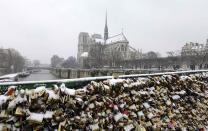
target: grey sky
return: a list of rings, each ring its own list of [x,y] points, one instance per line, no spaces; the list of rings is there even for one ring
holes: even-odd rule
[[[78,37],[79,32],[100,33],[103,35],[105,14],[106,8],[108,12],[108,20],[109,34],[113,35],[121,32],[122,28],[129,41],[131,46],[137,48],[141,49],[145,52],[151,50],[160,52],[163,56],[167,51],[180,49],[185,43],[190,41],[202,43],[205,43],[206,38],[208,38],[208,7],[208,0],[0,0],[0,47],[9,48],[14,48],[20,51],[25,56],[31,59],[39,59],[44,63],[49,63],[52,55],[57,54],[65,58],[72,55],[76,56],[77,51]]]

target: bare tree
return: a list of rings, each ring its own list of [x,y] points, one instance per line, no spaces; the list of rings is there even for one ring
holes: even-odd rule
[[[63,62],[61,66],[65,68],[76,68],[77,66],[77,62],[75,57],[71,56],[69,57]]]
[[[9,64],[10,72],[18,72],[22,71],[25,67],[24,68],[25,64],[25,59],[24,58],[17,50],[13,49],[8,49],[9,54],[8,52],[8,54],[10,59],[9,60]]]
[[[159,53],[152,51],[150,51],[146,53],[147,60],[148,59],[154,59],[159,57],[161,55]]]
[[[51,66],[54,67],[61,67],[61,65],[64,61],[64,58],[62,58],[57,55],[53,55],[51,59]]]
[[[123,54],[119,51],[115,50],[111,50],[107,55],[108,63],[110,67],[118,67],[120,62],[122,61],[124,57],[123,58]]]
[[[175,51],[168,51],[167,53],[168,57],[172,57],[179,56],[181,55],[181,51],[179,50]]]
[[[104,46],[101,44],[93,44],[95,45],[91,47],[89,53],[88,63],[91,65],[88,65],[92,68],[93,67],[99,68],[103,67],[104,61],[104,54],[103,49],[104,51]]]

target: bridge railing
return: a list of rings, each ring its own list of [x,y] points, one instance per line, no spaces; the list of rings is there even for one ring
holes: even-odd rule
[[[0,83],[0,90],[3,90],[10,86],[16,86],[18,90],[19,89],[33,89],[37,87],[39,85],[45,85],[47,89],[48,88],[52,87],[55,84],[59,85],[63,83],[69,88],[80,88],[86,85],[91,81],[101,81],[114,78],[113,76],[104,76],[100,77],[90,77],[82,78],[72,79],[68,79],[50,80],[36,81],[32,81],[14,82]],[[129,78],[135,78],[142,77],[157,76],[168,75],[175,74],[182,75],[186,75],[200,73],[208,72],[208,70],[190,70],[192,71],[188,71],[170,72],[161,73],[143,74],[126,75],[122,75],[115,77],[118,78],[124,79]]]

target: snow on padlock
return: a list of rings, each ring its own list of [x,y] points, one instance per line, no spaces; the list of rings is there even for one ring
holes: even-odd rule
[[[171,101],[169,100],[167,100],[166,102],[166,106],[167,104],[168,106],[171,105]]]
[[[65,88],[65,93],[69,95],[75,95],[75,90],[73,89]]]
[[[114,119],[116,122],[123,118],[123,114],[119,113],[117,113],[114,117]]]
[[[134,118],[138,117],[137,116],[135,112],[131,112],[130,115]]]
[[[46,91],[48,94],[49,95],[48,98],[50,101],[51,99],[58,100],[59,99],[59,95],[55,94],[54,91],[50,90],[46,90]]]
[[[129,109],[134,110],[136,110],[136,108],[135,104],[134,104],[130,106]]]
[[[106,85],[104,85],[104,89],[106,90],[110,90],[110,87]]]
[[[43,117],[46,119],[52,119],[52,117],[54,113],[53,111],[46,111],[46,112]]]
[[[114,86],[120,83],[123,83],[124,79],[109,79],[108,82],[109,80],[109,85],[112,86]]]
[[[124,128],[125,131],[130,131],[134,128],[133,124],[129,124],[131,125],[126,125]]]
[[[179,95],[173,95],[172,98],[173,100],[177,100],[181,98],[180,97]]]
[[[120,104],[122,105],[119,105],[120,108],[124,108],[125,104]]]
[[[91,130],[94,131],[100,130],[99,129],[99,128],[98,124],[92,124],[94,125],[90,125]]]
[[[91,109],[95,108],[94,102],[93,104],[92,102],[89,106],[90,110]]]
[[[183,90],[182,90],[178,92],[175,92],[176,94],[183,95],[187,92]]]
[[[139,115],[137,116],[144,116],[144,115],[143,111],[139,111],[137,114]]]
[[[116,112],[117,111],[119,110],[117,105],[114,105],[113,108]]]
[[[64,83],[62,84],[61,84],[60,88],[62,92],[66,93],[68,95],[75,95],[76,91],[75,89],[70,89],[66,87]]]
[[[150,108],[150,105],[146,102],[144,104],[143,102],[143,106],[147,109]]]
[[[151,113],[150,113],[146,116],[150,119],[154,117],[155,116]]]
[[[155,87],[150,87],[149,90],[151,91],[155,90]]]
[[[44,114],[38,113],[29,113],[30,116],[26,119],[32,122],[35,122],[42,123],[44,116]]]
[[[46,87],[44,86],[40,86],[38,87],[33,91],[37,94],[39,95],[37,96],[42,96],[46,90]]]
[[[27,100],[26,96],[22,97],[21,97],[19,94],[16,98],[9,102],[8,109],[12,110],[13,109],[17,106],[16,105],[27,101]]]
[[[144,95],[148,94],[148,92],[146,91],[139,91],[139,94]]]
[[[9,97],[4,95],[0,95],[0,106],[2,106],[5,102],[6,104],[6,102],[9,98]]]

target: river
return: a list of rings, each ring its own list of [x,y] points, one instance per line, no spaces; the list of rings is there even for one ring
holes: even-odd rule
[[[32,81],[47,80],[51,80],[58,79],[58,78],[51,74],[49,70],[41,70],[40,72],[36,72],[31,74],[28,76],[24,78],[19,78],[19,81]]]

